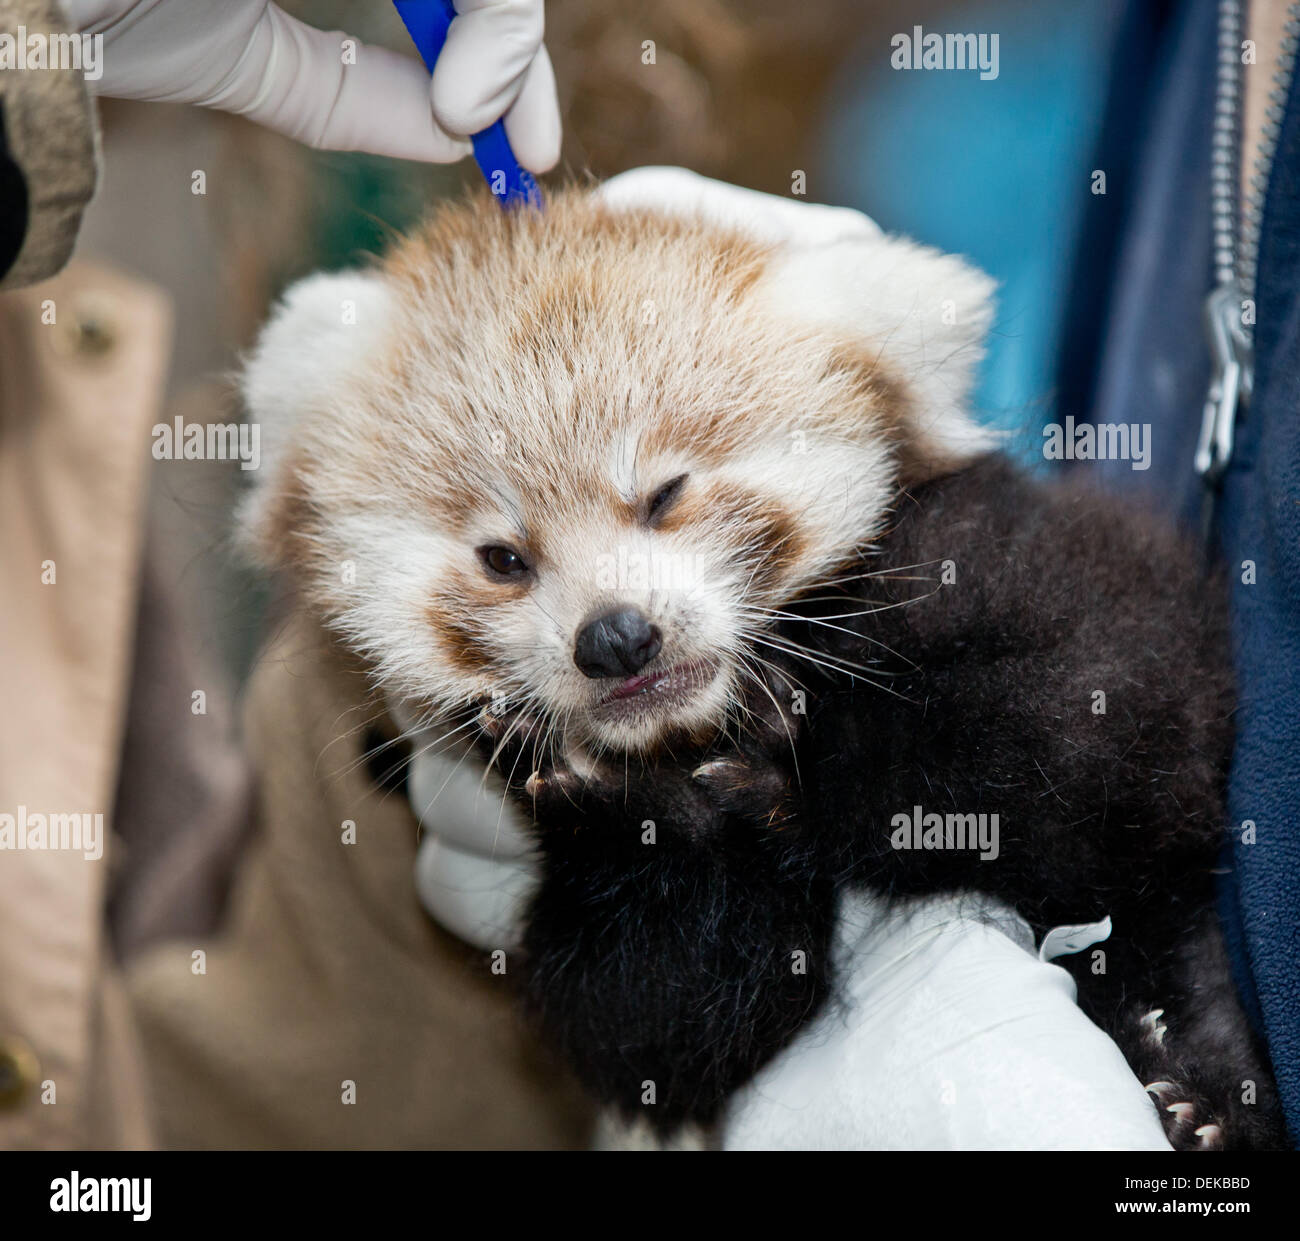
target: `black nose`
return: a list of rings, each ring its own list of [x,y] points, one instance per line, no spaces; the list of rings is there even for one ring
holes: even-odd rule
[[[662,650],[661,632],[636,608],[624,607],[605,612],[589,620],[577,634],[573,659],[580,670],[590,678],[631,676],[651,661]]]

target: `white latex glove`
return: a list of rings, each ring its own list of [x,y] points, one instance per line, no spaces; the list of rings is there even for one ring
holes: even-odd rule
[[[471,151],[467,137],[503,117],[516,158],[534,173],[549,169],[559,156],[560,125],[553,73],[543,45],[543,0],[460,0],[432,81],[419,59],[355,41],[355,63],[344,64],[344,33],[319,31],[290,16],[268,0],[60,0],[71,25],[82,34],[103,35],[102,77],[89,83],[99,94],[139,100],[198,104],[246,116],[274,130],[318,148],[361,151],[428,162],[453,163]]]
[[[494,775],[487,775],[478,759],[441,740],[447,728],[414,729],[411,715],[399,705],[392,705],[392,714],[412,743],[412,757],[408,770],[408,797],[421,828],[414,883],[422,906],[443,928],[476,947],[487,951],[516,948],[526,903],[536,883],[536,860],[525,817],[505,798],[503,785]]]
[[[1028,926],[1004,905],[982,896],[946,897],[918,902],[907,914],[886,915],[874,897],[848,898],[841,910],[837,954],[841,973],[836,1002],[734,1098],[723,1139],[725,1149],[1096,1150],[1169,1150],[1154,1104],[1116,1046],[1077,1006],[1074,979],[1061,967],[1038,960]]]

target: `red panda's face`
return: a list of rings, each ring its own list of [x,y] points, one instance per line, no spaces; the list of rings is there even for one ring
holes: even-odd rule
[[[371,665],[389,693],[418,713],[479,702],[526,711],[558,734],[594,749],[645,750],[675,732],[718,729],[747,678],[757,675],[779,606],[859,553],[884,526],[902,481],[948,449],[915,426],[925,391],[910,363],[830,326],[797,326],[781,315],[773,248],[700,225],[604,210],[586,194],[557,195],[541,219],[503,219],[493,206],[446,210],[372,275],[318,278],[299,287],[264,337],[245,384],[254,416],[270,420],[292,403],[294,419],[271,445],[271,473],[246,510],[254,539],[268,560],[290,567],[306,599]]]
[[[825,445],[797,452],[777,427],[767,437],[752,428],[749,449],[725,460],[656,440],[648,426],[613,424],[604,435],[548,448],[534,439],[518,452],[474,461],[472,492],[439,522],[439,534],[412,544],[409,563],[425,566],[424,615],[430,667],[456,676],[459,692],[503,699],[597,748],[640,749],[676,729],[695,731],[719,726],[742,681],[760,669],[773,609],[852,551],[852,542],[830,527],[856,502],[852,530],[865,539],[883,518],[889,498],[888,452],[837,448],[838,467],[812,465]]]

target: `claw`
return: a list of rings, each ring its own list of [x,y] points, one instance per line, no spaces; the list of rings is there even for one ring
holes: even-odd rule
[[[495,714],[485,705],[480,711],[476,719],[477,726],[484,732],[495,739],[503,734],[508,723],[508,717]]]
[[[542,797],[553,797],[557,795],[573,801],[581,795],[582,781],[569,770],[556,766],[545,772],[534,771],[524,783],[524,792],[535,800]]]
[[[1141,1019],[1140,1024],[1145,1027],[1152,1038],[1158,1045],[1162,1045],[1167,1032],[1167,1026],[1158,1020],[1164,1015],[1164,1009],[1152,1009]]]
[[[1195,1130],[1195,1135],[1200,1138],[1199,1149],[1212,1150],[1222,1149],[1223,1144],[1221,1127],[1216,1124],[1206,1124]]]
[[[588,755],[587,751],[576,744],[565,748],[562,762],[584,783],[590,783],[597,780],[601,775],[601,767]],[[561,762],[557,759],[556,770],[560,770]]]
[[[743,770],[743,765],[727,759],[713,759],[702,764],[693,770],[691,774],[692,779],[702,783],[707,783],[726,776],[740,774]]]
[[[1166,1111],[1173,1113],[1180,1122],[1184,1122],[1190,1119],[1193,1115],[1195,1110],[1192,1103],[1183,1101],[1171,1104],[1166,1107]]]
[[[1173,1083],[1165,1080],[1160,1080],[1151,1083],[1145,1086],[1144,1090],[1148,1093],[1154,1094],[1158,1097],[1174,1091],[1175,1087]]]

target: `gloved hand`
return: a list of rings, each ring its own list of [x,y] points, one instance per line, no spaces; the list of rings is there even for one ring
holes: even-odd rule
[[[390,701],[390,713],[412,747],[407,782],[407,795],[421,828],[415,876],[416,891],[426,912],[445,929],[484,952],[517,947],[526,903],[537,881],[535,850],[528,834],[528,820],[505,795],[502,784],[456,742],[457,729],[443,722],[422,726],[416,713],[399,701]]]
[[[722,1139],[724,1149],[1101,1150],[1170,1150],[1156,1108],[1117,1047],[1077,1006],[1074,981],[1063,968],[1038,959],[1028,924],[993,898],[970,895],[923,899],[904,912],[863,893],[846,897],[840,913],[837,1004],[831,1006],[734,1098]],[[1053,931],[1048,939],[1057,944],[1072,937]]]
[[[355,63],[345,63],[344,33],[317,31],[265,0],[61,0],[71,26],[82,34],[103,34],[102,76],[89,84],[100,94],[138,100],[191,103],[239,114],[312,146],[443,163],[456,161],[471,151],[467,137],[504,116],[507,133],[519,162],[534,172],[546,171],[559,159],[560,125],[553,72],[543,44],[543,0],[456,0],[457,12],[431,82],[419,59],[355,41]]]

